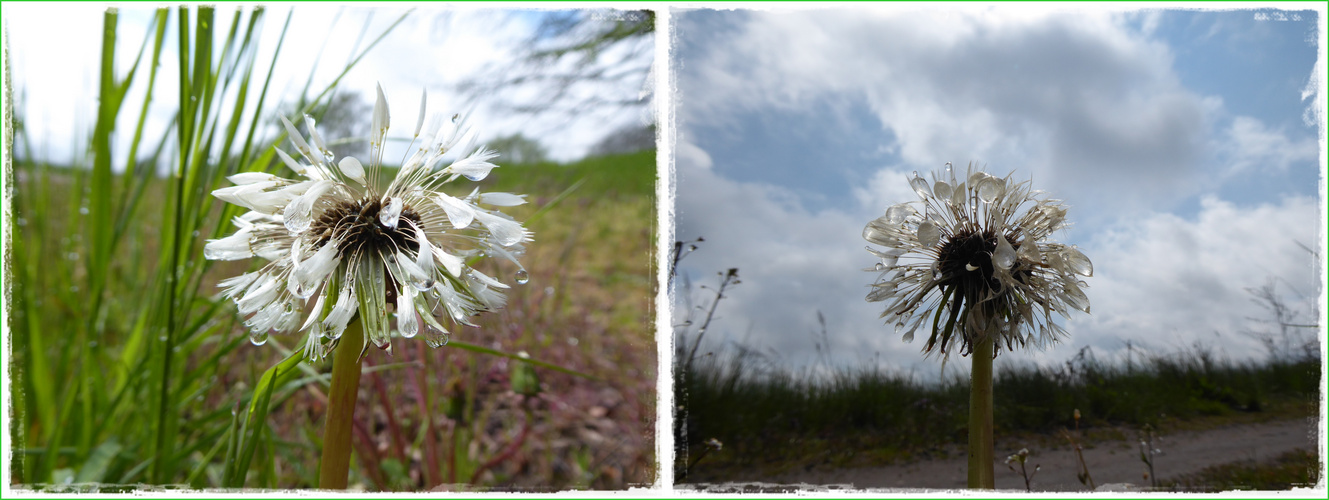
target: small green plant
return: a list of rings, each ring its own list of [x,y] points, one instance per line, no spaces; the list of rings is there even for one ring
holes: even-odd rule
[[[1083,448],[1073,434],[1064,427],[1061,431],[1063,437],[1068,441],[1075,452],[1077,463],[1077,479],[1091,491],[1096,490],[1096,486],[1083,455]],[[1076,409],[1073,414],[1076,429],[1074,433],[1079,434],[1079,424],[1081,417],[1080,411]]]
[[[1150,481],[1152,488],[1159,488],[1159,483],[1157,475],[1155,471],[1155,457],[1163,452],[1162,450],[1155,447],[1155,440],[1163,440],[1155,435],[1153,426],[1146,424],[1141,432],[1139,437],[1140,459],[1145,465],[1147,469],[1144,473],[1144,479]]]
[[[1031,481],[1034,475],[1041,470],[1041,465],[1035,465],[1031,473],[1026,466],[1030,452],[1027,448],[1023,448],[1017,452],[1007,457],[1005,462],[1011,471],[1020,473],[1024,481],[1027,492],[1031,492]],[[1014,464],[1019,464],[1019,469],[1017,472]]]

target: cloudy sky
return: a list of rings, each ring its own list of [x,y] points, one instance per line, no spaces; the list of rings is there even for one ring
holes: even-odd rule
[[[590,147],[622,125],[645,124],[650,117],[647,103],[633,108],[607,108],[574,116],[554,115],[536,119],[468,101],[455,90],[457,83],[510,65],[525,55],[520,49],[549,10],[505,11],[468,7],[453,11],[426,4],[419,5],[342,80],[341,89],[357,93],[371,106],[375,83],[382,83],[398,128],[405,130],[414,124],[422,89],[429,92],[429,110],[447,115],[469,111],[471,124],[483,139],[520,132],[543,143],[556,160],[580,159]],[[6,3],[4,17],[16,101],[37,144],[33,148],[59,162],[65,162],[76,139],[85,142],[94,124],[104,5],[96,3]],[[272,59],[288,12],[292,12],[290,27],[279,54],[266,109],[272,109],[276,102],[293,102],[310,77],[315,95],[333,81],[351,58],[410,9],[410,5],[325,4],[270,5],[260,31],[254,78],[261,82]],[[177,94],[176,11],[172,8],[147,137],[160,137],[176,107],[169,98]],[[124,75],[148,32],[154,5],[120,4],[116,71]],[[637,97],[652,59],[653,42],[649,37],[639,43],[619,45],[602,57],[606,60],[628,57],[632,67],[642,68],[642,81],[625,88],[580,90]],[[119,130],[132,130],[145,87],[143,77],[131,90]],[[223,5],[217,11],[219,47],[237,6]],[[534,89],[525,88],[511,94],[529,98]],[[118,138],[126,145],[132,134],[122,132]],[[265,126],[279,127],[274,116]]]
[[[917,199],[906,183],[908,174],[975,162],[1002,176],[1010,172],[1067,201],[1073,226],[1054,238],[1077,245],[1094,261],[1095,275],[1088,279],[1092,311],[1063,321],[1072,338],[1046,351],[1002,357],[998,362],[1060,363],[1088,346],[1101,360],[1122,354],[1127,344],[1157,352],[1174,352],[1200,343],[1231,359],[1264,359],[1265,350],[1241,331],[1261,327],[1247,317],[1267,318],[1246,290],[1272,281],[1307,324],[1322,292],[1322,265],[1303,245],[1323,253],[1322,92],[1324,11],[1200,10],[1103,11],[1070,6],[1055,10],[957,5],[782,11],[674,10],[672,18],[676,117],[676,240],[706,239],[679,267],[693,286],[693,306],[710,300],[700,285],[715,286],[717,271],[737,266],[743,282],[728,292],[708,332],[708,350],[738,344],[761,350],[789,367],[811,363],[818,312],[825,315],[832,356],[845,366],[879,366],[935,378],[941,363],[921,357],[922,340],[906,345],[878,317],[885,303],[865,303],[874,258],[864,250],[863,226],[893,204]],[[686,307],[676,307],[676,324],[686,318]]]

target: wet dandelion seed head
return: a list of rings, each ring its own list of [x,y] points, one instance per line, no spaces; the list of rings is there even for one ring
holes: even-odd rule
[[[1092,263],[1078,248],[1051,241],[1050,235],[1067,226],[1065,205],[1030,188],[1030,182],[997,177],[972,166],[961,174],[948,163],[944,171],[932,174],[932,183],[915,172],[907,181],[920,200],[893,205],[863,228],[864,239],[887,250],[868,249],[879,261],[865,270],[879,274],[867,296],[869,302],[885,301],[888,305],[882,315],[908,343],[921,327],[928,339],[922,350],[927,353],[969,352],[976,341],[994,335],[996,351],[1031,345],[1041,347],[1065,337],[1067,332],[1053,320],[1053,313],[1067,318],[1071,309],[1090,312],[1083,277],[1093,276]]]
[[[233,221],[239,230],[223,239],[210,240],[204,248],[205,258],[217,260],[238,260],[259,257],[267,262],[261,269],[221,281],[225,298],[234,300],[255,344],[266,342],[269,332],[307,331],[305,354],[310,358],[324,357],[336,345],[351,321],[358,321],[371,344],[390,351],[390,336],[395,332],[407,338],[423,333],[428,346],[444,346],[451,336],[443,323],[474,326],[469,317],[504,307],[507,284],[470,266],[479,259],[502,258],[522,269],[518,260],[533,235],[519,223],[495,208],[525,204],[524,195],[474,191],[458,198],[443,191],[445,185],[459,179],[475,181],[488,177],[497,153],[474,144],[475,139],[458,114],[448,123],[438,115],[424,128],[425,103],[423,98],[414,136],[419,149],[408,151],[388,186],[381,186],[384,152],[390,120],[386,98],[379,87],[371,122],[370,152],[363,164],[357,157],[336,158],[319,136],[313,117],[305,116],[307,137],[282,117],[295,156],[278,147],[274,152],[288,168],[306,180],[292,180],[261,172],[243,172],[227,178],[235,185],[212,191],[216,198],[251,210]],[[449,165],[444,155],[455,155]]]

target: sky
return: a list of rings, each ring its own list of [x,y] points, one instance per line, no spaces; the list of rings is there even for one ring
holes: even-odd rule
[[[254,77],[260,82],[271,62],[288,12],[293,16],[275,68],[267,110],[277,102],[293,102],[310,77],[315,94],[332,82],[349,60],[413,6],[414,10],[342,79],[341,90],[357,93],[371,106],[376,83],[383,86],[396,126],[390,134],[406,137],[415,121],[422,91],[427,91],[429,113],[465,113],[481,140],[517,133],[539,140],[554,160],[567,161],[583,157],[592,146],[619,127],[650,123],[650,97],[634,108],[607,108],[574,116],[554,115],[534,118],[466,100],[454,89],[459,82],[511,64],[525,55],[519,50],[547,11],[486,9],[478,5],[449,10],[434,5],[300,4],[269,4],[260,34]],[[34,152],[62,164],[90,134],[95,118],[103,14],[108,4],[91,3],[5,3],[4,14],[16,102],[36,142]],[[161,137],[176,107],[169,97],[177,93],[176,12],[172,9],[155,96],[145,137]],[[153,4],[120,4],[116,72],[123,77],[148,33]],[[647,68],[653,63],[650,37],[642,43],[613,48],[606,58],[631,53],[632,66]],[[141,76],[128,97],[118,130],[131,130],[142,102],[146,79]],[[225,4],[217,10],[219,46],[238,4]],[[581,91],[639,95],[640,88],[586,89]],[[280,126],[274,115],[263,123],[270,133]],[[116,135],[125,151],[132,134]]]
[[[1053,235],[1056,241],[1076,245],[1094,261],[1094,276],[1086,279],[1092,312],[1056,320],[1070,332],[1070,339],[1046,349],[1003,354],[996,364],[1059,364],[1088,348],[1099,361],[1121,360],[1128,348],[1166,355],[1201,347],[1232,361],[1264,360],[1267,351],[1244,331],[1270,328],[1249,290],[1271,283],[1304,323],[1322,322],[1324,233],[1324,11],[1127,9],[1079,6],[980,6],[966,5],[850,6],[772,11],[677,9],[672,12],[675,127],[675,240],[706,239],[681,262],[673,323],[693,337],[723,270],[737,267],[742,283],[727,290],[706,332],[705,352],[742,347],[790,369],[815,365],[819,312],[825,319],[829,359],[839,367],[873,367],[935,379],[943,363],[921,355],[922,340],[906,344],[879,316],[887,304],[865,302],[875,258],[865,250],[862,227],[894,203],[917,200],[907,176],[972,162],[997,175],[1025,179],[1069,205],[1070,228]]]

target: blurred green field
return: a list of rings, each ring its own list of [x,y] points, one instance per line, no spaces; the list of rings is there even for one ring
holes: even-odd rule
[[[512,391],[512,378],[527,367],[503,357],[473,353],[448,346],[430,350],[422,340],[393,338],[393,354],[371,349],[361,386],[351,483],[370,490],[413,491],[460,483],[466,488],[617,488],[654,482],[655,340],[652,327],[655,152],[647,151],[564,164],[500,165],[480,188],[528,194],[529,203],[508,212],[520,221],[549,208],[526,227],[536,235],[522,260],[532,279],[512,289],[506,309],[481,318],[479,328],[455,328],[453,340],[510,353],[524,352],[536,359],[597,378],[588,379],[535,367],[541,394],[525,398]],[[137,215],[127,222],[122,243],[111,262],[103,314],[87,318],[87,234],[95,220],[85,207],[92,175],[89,171],[20,162],[14,169],[13,303],[7,320],[13,333],[14,461],[11,470],[14,486],[95,482],[98,491],[116,491],[118,483],[184,484],[196,488],[221,487],[225,452],[217,446],[228,438],[232,409],[248,399],[261,374],[303,341],[274,335],[264,347],[251,345],[231,303],[216,296],[215,282],[249,268],[252,262],[205,262],[193,308],[211,313],[181,352],[184,358],[170,385],[179,402],[174,424],[176,473],[157,482],[148,476],[154,443],[152,392],[163,383],[151,367],[152,347],[134,343],[161,269],[154,260],[160,249],[170,181],[147,176]],[[315,486],[330,358],[278,392],[245,486],[267,488],[303,488]],[[484,272],[509,278],[515,269],[491,262]],[[43,398],[55,398],[50,417],[40,409]],[[130,180],[115,174],[114,184]]]

